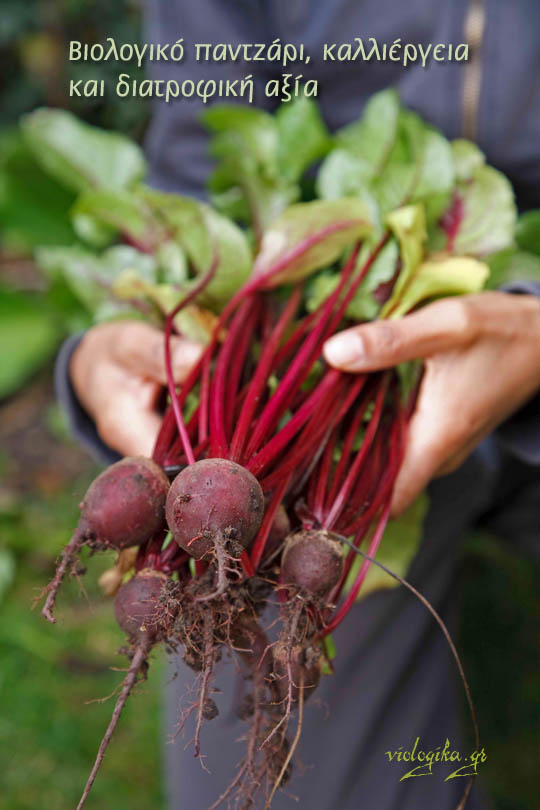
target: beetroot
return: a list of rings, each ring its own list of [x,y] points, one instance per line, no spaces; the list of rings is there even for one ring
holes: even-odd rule
[[[343,570],[343,558],[340,545],[330,532],[320,530],[300,531],[293,535],[287,540],[281,563],[281,576],[283,584],[295,586],[313,596],[322,596],[329,592],[338,582]]]
[[[96,550],[110,548],[120,551],[130,546],[138,546],[150,539],[165,527],[165,505],[170,483],[163,470],[152,460],[142,457],[127,457],[109,467],[92,482],[80,506],[81,516],[75,533],[63,552],[54,577],[45,590],[47,597],[41,614],[52,623],[56,621],[52,613],[59,588],[68,570],[73,568],[79,550],[86,543]]]
[[[240,556],[241,551],[247,547],[260,528],[264,510],[264,498],[260,485],[253,475],[240,465],[225,459],[214,458],[199,461],[185,468],[174,480],[170,488],[166,505],[167,522],[176,542],[192,556],[199,560],[215,550],[216,542],[230,541],[230,551],[236,550],[235,556]]]
[[[151,537],[164,526],[164,512],[166,499],[169,488],[169,481],[163,470],[152,460],[142,457],[128,457],[112,465],[97,477],[90,486],[81,505],[81,517],[78,528],[88,540],[94,541],[101,546],[110,547],[120,550],[129,546],[139,545]]]
[[[115,615],[118,624],[131,640],[138,643],[155,642],[163,636],[167,628],[162,626],[163,618],[166,614],[165,609],[166,584],[169,580],[163,573],[147,568],[141,571],[121,587],[116,596],[114,605]]]

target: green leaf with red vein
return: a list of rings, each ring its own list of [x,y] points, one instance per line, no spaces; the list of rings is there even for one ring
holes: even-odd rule
[[[373,226],[367,204],[355,198],[345,198],[338,200],[323,200],[297,204],[290,207],[272,223],[264,234],[260,251],[254,264],[254,276],[261,278],[261,286],[269,288],[285,283],[294,283],[306,278],[312,273],[335,262],[349,246],[369,234]]]

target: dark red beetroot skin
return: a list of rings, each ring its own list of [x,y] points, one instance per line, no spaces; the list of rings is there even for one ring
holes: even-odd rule
[[[343,570],[343,558],[340,544],[325,530],[300,531],[288,539],[283,554],[281,565],[281,581],[287,585],[293,585],[315,596],[321,596],[329,592],[338,582]]]
[[[169,486],[169,482],[163,470],[150,459],[142,457],[128,457],[112,465],[97,477],[90,486],[81,505],[80,529],[86,538],[118,550],[143,543],[165,527],[165,505]]]
[[[260,485],[253,475],[243,467],[226,459],[214,458],[199,461],[185,468],[173,481],[167,498],[166,509],[167,522],[176,542],[197,560],[214,550],[216,537],[234,541],[245,549],[255,536],[260,527],[264,511],[264,498]]]
[[[121,629],[135,642],[152,644],[159,640],[164,635],[166,628],[162,626],[161,618],[166,615],[165,607],[160,601],[164,595],[167,577],[163,574],[152,569],[142,569],[139,573],[122,586],[116,595],[114,607],[116,620]]]

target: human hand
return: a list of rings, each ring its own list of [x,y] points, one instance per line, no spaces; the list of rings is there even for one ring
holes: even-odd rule
[[[364,372],[391,367],[402,362],[421,358],[425,359],[425,369],[414,413],[410,423],[404,459],[394,488],[392,515],[398,515],[411,504],[433,477],[451,472],[462,463],[478,443],[532,396],[540,387],[540,300],[533,296],[493,292],[440,300],[398,320],[373,322],[348,329],[328,340],[324,349],[325,358],[333,366],[348,372]]]
[[[150,455],[161,424],[161,418],[156,409],[157,401],[163,388],[167,383],[164,360],[164,340],[162,331],[142,321],[124,321],[96,325],[86,333],[72,356],[70,367],[70,376],[79,401],[95,422],[99,434],[106,444],[124,455]],[[201,355],[202,346],[179,337],[171,337],[171,351],[173,374],[176,382],[182,382]]]

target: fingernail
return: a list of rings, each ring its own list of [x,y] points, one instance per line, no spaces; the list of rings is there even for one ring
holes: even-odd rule
[[[356,332],[351,332],[347,334],[337,335],[331,338],[325,343],[324,350],[324,354],[326,359],[330,364],[339,368],[346,368],[358,365],[364,357],[364,343],[361,336]]]

